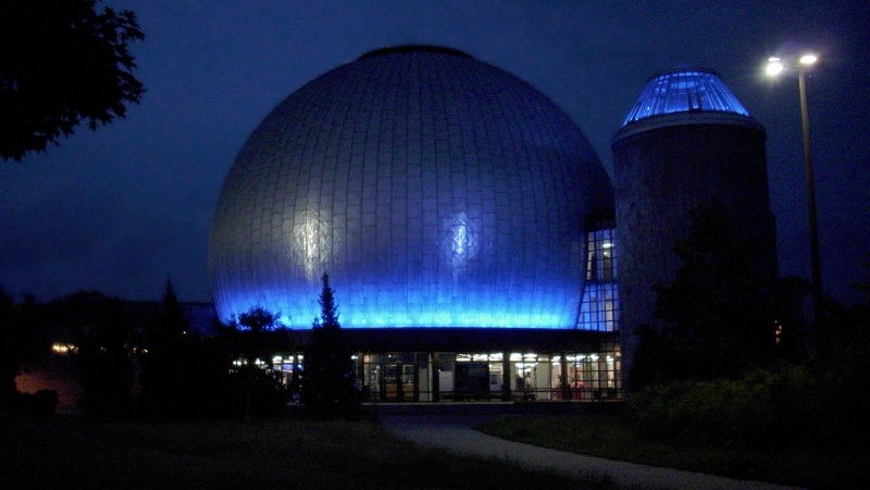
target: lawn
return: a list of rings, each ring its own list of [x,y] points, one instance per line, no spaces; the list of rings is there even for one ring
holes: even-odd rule
[[[759,480],[821,488],[870,488],[870,452],[845,451],[838,453],[826,453],[797,448],[775,452],[749,451],[720,447],[688,446],[636,439],[616,415],[589,415],[537,416],[504,416],[476,427],[480,431],[502,438],[578,453],[658,466],[678,468],[745,479]]]
[[[282,420],[255,422],[208,421],[163,423],[91,421],[74,416],[60,416],[44,419],[27,419],[0,414],[0,485],[4,488],[304,488],[499,488],[583,488],[583,484],[575,480],[551,474],[525,471],[508,463],[453,456],[439,450],[420,448],[392,438],[370,423]],[[585,488],[600,488],[607,485],[591,482]]]

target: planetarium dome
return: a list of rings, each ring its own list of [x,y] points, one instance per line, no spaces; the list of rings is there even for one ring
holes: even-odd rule
[[[309,82],[278,104],[246,141],[227,176],[219,198],[210,245],[209,266],[219,318],[226,320],[257,305],[279,314],[286,326],[308,328],[319,311],[320,276],[328,272],[344,327],[508,327],[575,328],[583,282],[584,217],[613,208],[611,185],[593,150],[577,126],[544,95],[519,78],[453,49],[422,46],[403,46],[372,51]]]

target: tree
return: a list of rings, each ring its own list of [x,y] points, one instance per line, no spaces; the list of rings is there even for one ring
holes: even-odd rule
[[[167,280],[163,297],[155,320],[145,324],[144,335],[144,349],[141,355],[141,380],[145,407],[150,413],[164,415],[182,414],[188,411],[195,402],[194,396],[201,381],[195,378],[201,366],[194,362],[199,359],[195,352],[199,340],[188,333],[188,324],[171,282]]]
[[[242,314],[229,325],[228,339],[233,347],[233,356],[235,360],[232,369],[232,377],[237,383],[243,397],[242,411],[246,421],[255,415],[276,415],[286,408],[289,398],[288,390],[283,386],[282,374],[274,368],[272,358],[280,343],[289,348],[289,343],[286,328],[279,322],[279,314],[274,314],[261,307],[257,306]]]
[[[0,288],[0,406],[8,406],[13,402],[17,394],[15,379],[20,372],[22,363],[30,361],[37,357],[40,353],[48,353],[48,342],[37,311],[37,303],[32,296],[26,297],[23,302],[18,303]]]
[[[83,121],[93,130],[125,115],[128,103],[138,103],[144,91],[143,85],[134,75],[135,62],[128,45],[144,39],[133,12],[126,10],[117,11],[108,6],[98,10],[96,0],[4,0],[0,5],[0,155],[3,159],[20,161],[29,151],[43,151],[48,143],[57,144],[62,136],[70,136]]]
[[[708,379],[738,375],[750,367],[755,367],[770,361],[775,343],[775,309],[772,303],[771,278],[766,278],[753,264],[751,246],[731,224],[725,212],[717,205],[699,207],[692,215],[688,237],[675,245],[674,252],[683,262],[671,284],[653,286],[657,293],[656,314],[665,325],[658,332],[647,326],[636,329],[640,339],[631,373],[632,385],[639,388],[652,382],[692,378]]]
[[[133,379],[132,351],[134,347],[131,320],[120,299],[108,297],[94,291],[83,291],[61,298],[53,307],[58,322],[66,324],[73,333],[74,342],[78,347],[75,358],[80,371],[83,393],[80,403],[85,411],[93,415],[102,416],[122,415],[131,408]]]
[[[333,289],[329,286],[329,276],[325,273],[322,277],[323,286],[319,301],[321,308],[320,318],[314,318],[309,345],[305,353],[303,375],[303,402],[308,412],[321,416],[339,416],[352,417],[357,416],[359,409],[359,392],[351,354],[346,338],[339,324],[339,317]]]

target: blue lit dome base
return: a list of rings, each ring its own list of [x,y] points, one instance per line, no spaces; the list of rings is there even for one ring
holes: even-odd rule
[[[717,74],[702,70],[678,70],[657,75],[648,81],[637,101],[623,122],[623,126],[642,119],[655,116],[682,112],[705,111],[725,112],[748,116],[748,112]]]
[[[515,76],[452,50],[404,49],[376,51],[313,80],[283,100],[249,137],[226,178],[217,209],[210,247],[210,270],[218,314],[224,321],[258,305],[280,314],[282,322],[293,328],[308,328],[319,311],[320,275],[329,273],[344,327],[505,327],[574,328],[583,284],[583,217],[609,192],[610,184],[591,147],[577,127],[545,96]]]

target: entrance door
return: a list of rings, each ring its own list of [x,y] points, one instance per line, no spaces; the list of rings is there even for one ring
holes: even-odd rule
[[[418,401],[417,376],[416,364],[392,363],[384,364],[384,381],[382,387],[382,396],[385,401],[402,402]]]

